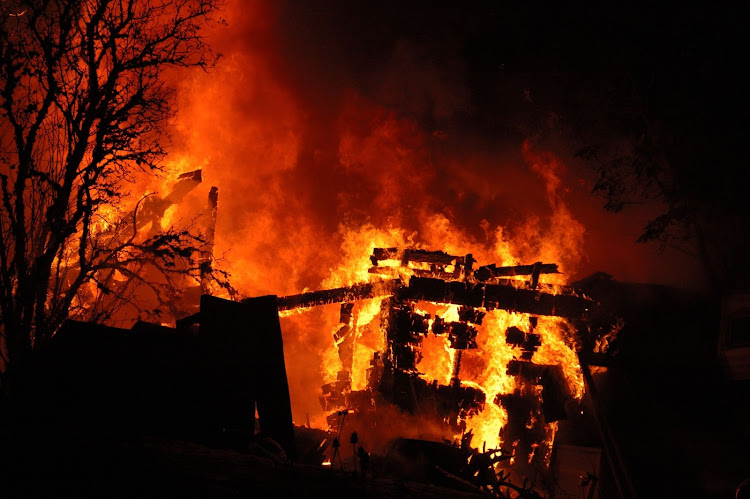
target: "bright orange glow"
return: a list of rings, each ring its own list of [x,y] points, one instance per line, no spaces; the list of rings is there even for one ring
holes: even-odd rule
[[[451,382],[456,351],[450,348],[450,343],[446,335],[439,335],[429,334],[423,339],[422,352],[423,356],[421,361],[416,365],[423,378],[429,381],[434,380],[443,385],[447,385]]]
[[[470,384],[482,389],[488,402],[482,412],[467,421],[467,431],[473,431],[472,446],[479,448],[486,443],[487,448],[497,448],[501,446],[499,431],[507,422],[507,413],[502,406],[492,403],[497,395],[512,393],[516,386],[516,379],[506,373],[508,362],[521,355],[519,350],[506,343],[504,334],[507,327],[516,326],[523,330],[528,327],[528,316],[500,311],[493,311],[486,315],[477,337],[478,348],[477,352],[467,351],[464,355],[464,372]]]
[[[352,390],[364,390],[367,385],[367,371],[374,353],[383,350],[385,341],[381,333],[379,317],[382,299],[372,299],[361,302],[354,316],[355,340],[352,368]]]
[[[137,174],[126,206],[101,207],[95,230],[103,232],[122,214],[130,212],[145,193],[161,198],[173,191],[183,173],[202,170],[202,181],[159,216],[160,230],[173,225],[202,229],[209,188],[217,186],[219,196],[213,252],[217,266],[231,274],[231,283],[243,296],[290,295],[312,290],[336,288],[391,277],[407,283],[415,272],[429,270],[427,263],[402,266],[399,258],[382,259],[371,273],[373,248],[441,250],[451,255],[473,255],[477,266],[495,263],[500,267],[538,262],[558,263],[561,273],[540,276],[540,286],[565,285],[582,262],[585,229],[566,203],[563,161],[529,140],[510,153],[466,151],[450,133],[427,129],[418,118],[393,107],[362,91],[345,87],[328,101],[317,95],[312,99],[293,83],[276,45],[273,3],[255,0],[229,5],[226,18],[242,20],[245,38],[216,34],[217,49],[226,55],[210,75],[192,74],[179,81],[179,112],[175,125],[177,140],[161,178]],[[387,347],[380,316],[382,297],[355,302],[348,334],[341,333],[339,304],[291,310],[280,313],[294,420],[327,429],[326,412],[320,404],[321,386],[346,378],[352,392],[366,390],[372,357]],[[507,373],[509,362],[522,358],[521,348],[505,342],[508,327],[531,333],[530,315],[492,310],[477,327],[477,347],[460,353],[461,386],[473,387],[485,394],[484,410],[464,421],[475,448],[511,447],[499,436],[510,415],[495,399],[518,389],[518,379]],[[540,365],[561,365],[571,394],[580,399],[584,389],[579,365],[569,337],[572,328],[564,319],[540,317],[534,331],[543,340],[530,361]],[[459,362],[447,336],[428,333],[422,340],[417,370],[423,379],[449,385]],[[458,306],[418,303],[418,311],[448,323],[459,321]],[[393,412],[391,429],[437,430],[420,419]],[[527,286],[528,276],[513,278],[517,286]],[[505,217],[495,214],[507,204],[512,205]],[[547,425],[550,442],[554,437],[553,425]],[[503,175],[514,171],[510,182]]]

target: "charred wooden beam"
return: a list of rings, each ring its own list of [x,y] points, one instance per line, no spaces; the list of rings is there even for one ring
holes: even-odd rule
[[[515,326],[512,326],[507,329],[505,333],[506,339],[506,343],[512,345],[520,347],[524,343],[525,339],[525,333]]]
[[[572,396],[567,385],[562,367],[558,365],[543,365],[530,362],[513,360],[508,365],[507,373],[520,378],[533,385],[540,385],[542,389],[541,410],[546,423],[566,419],[567,415],[565,405]],[[509,408],[509,403],[518,405],[520,399],[526,399],[528,403],[536,403],[520,393],[498,395],[494,402]]]
[[[212,186],[209,192],[204,221],[205,237],[204,253],[200,262],[201,290],[202,294],[210,294],[210,282],[213,269],[213,253],[215,238],[218,202],[218,187]]]
[[[278,297],[278,306],[279,310],[287,310],[295,308],[302,308],[330,304],[348,302],[392,294],[397,287],[401,284],[401,280],[393,279],[370,283],[358,284],[351,286],[310,292],[282,297]]]
[[[461,267],[457,266],[456,270],[451,272],[444,271],[442,268],[430,269],[416,269],[408,268],[408,270],[412,275],[420,277],[428,277],[446,280],[455,280],[461,276]],[[401,267],[389,266],[374,266],[367,270],[368,273],[395,278],[399,276]]]
[[[339,342],[350,333],[352,327],[348,324],[344,324],[334,333],[333,337],[335,342],[337,343]]]
[[[402,259],[403,264],[410,262],[444,265],[449,265],[453,264],[460,265],[464,264],[464,257],[458,256],[450,255],[442,251],[432,251],[412,249],[408,249],[404,251]]]
[[[564,317],[570,319],[585,319],[590,311],[597,305],[593,300],[578,295],[562,293],[556,294],[538,290],[519,288],[507,284],[469,283],[461,281],[447,281],[439,278],[414,276],[410,280],[408,286],[404,286],[400,279],[389,279],[371,283],[358,284],[351,286],[310,292],[277,298],[279,310],[285,310],[361,300],[378,296],[395,295],[402,300],[416,301],[420,300],[461,305],[467,307],[493,309],[502,309],[515,312]]]
[[[400,260],[402,266],[407,266],[410,262],[426,264],[443,267],[450,265],[456,265],[457,269],[467,264],[470,268],[474,261],[472,255],[462,256],[451,255],[441,251],[432,251],[416,249],[408,249],[401,251],[397,248],[374,248],[373,253],[370,258],[373,266],[377,267],[380,261],[387,260]]]
[[[341,304],[340,309],[340,324],[350,324],[352,320],[352,314],[354,303],[352,302],[346,302]]]
[[[437,269],[433,270],[419,269],[411,269],[412,275],[420,277],[431,277],[446,280],[452,280],[456,279],[460,277],[460,267],[457,267],[455,271],[449,272],[443,270]]]
[[[556,264],[546,264],[539,262],[531,265],[510,266],[498,267],[494,264],[479,267],[474,273],[474,277],[480,281],[487,281],[493,278],[526,275],[531,276],[535,274],[549,274],[560,273]]]
[[[456,353],[454,366],[451,379],[451,384],[454,385],[460,386],[460,373],[463,350],[458,350]]]
[[[506,394],[499,394],[495,397],[494,402],[496,404],[505,407],[508,412],[514,416],[513,420],[518,420],[525,426],[526,422],[533,411],[535,411],[538,407],[538,402],[516,390],[515,392]]]
[[[486,313],[471,307],[462,306],[458,311],[459,319],[462,321],[474,324],[481,325],[484,317]]]
[[[379,261],[383,260],[396,259],[398,258],[398,248],[374,248],[372,256],[370,258],[373,265],[377,266]]]
[[[506,330],[506,343],[522,348],[522,360],[530,360],[538,348],[541,344],[541,336],[533,332],[525,333],[515,326],[512,326]]]
[[[440,335],[446,332],[450,329],[447,322],[442,318],[437,315],[434,319],[430,332],[436,335]]]
[[[458,350],[469,349],[473,349],[477,348],[476,337],[478,332],[472,323],[466,322],[447,322],[443,319],[436,316],[429,331],[436,335],[447,333],[452,346],[450,347]]]
[[[540,345],[541,347],[541,335],[534,333],[530,332],[526,334],[525,340],[522,346],[523,350],[528,350],[533,352],[537,350]]]
[[[171,204],[169,205],[178,203],[199,184],[202,182],[202,170],[199,169],[194,171],[183,173],[178,177],[178,181],[174,186],[171,192],[163,199]]]
[[[417,372],[409,372],[398,369],[386,369],[375,388],[385,399],[411,414],[421,413],[435,415],[441,420],[449,420],[456,421],[458,414],[469,415],[478,413],[484,408],[485,400],[485,393],[479,389],[458,384],[454,385],[442,385],[422,379]]]
[[[470,253],[466,255],[464,262],[464,267],[467,275],[469,275],[473,268],[473,264],[477,261],[473,258],[473,254]]]
[[[155,225],[160,224],[166,210],[170,207],[181,202],[187,194],[188,194],[200,184],[202,180],[202,170],[195,170],[195,171],[184,173],[180,175],[171,192],[162,197],[154,195],[145,198],[138,211],[135,219],[136,223],[136,229],[140,230],[149,224]],[[124,219],[133,219],[132,215]]]
[[[476,307],[482,307],[484,302],[484,290],[480,287],[472,287],[463,282],[447,282],[441,279],[420,277],[411,277],[408,287],[402,287],[397,290],[397,295],[402,299],[419,301],[420,300],[430,301],[438,303],[444,303],[459,304]]]
[[[394,367],[399,370],[405,372],[417,372],[416,365],[421,361],[422,357],[421,351],[413,347],[411,344],[407,343],[403,344],[394,342],[391,347],[391,353],[393,360]]]
[[[515,312],[564,317],[572,319],[585,317],[596,304],[591,299],[570,294],[554,294],[536,290],[526,289],[500,284],[474,284],[456,281],[448,282],[433,278],[411,277],[408,287],[402,287],[397,290],[399,298],[409,300],[422,300],[440,303],[448,303],[473,307],[483,307],[489,309],[502,309]]]
[[[449,336],[451,348],[458,350],[471,349],[477,348],[476,338],[477,334],[477,330],[469,324],[461,322],[451,323],[451,328]]]
[[[327,411],[337,409],[346,405],[345,393],[351,391],[351,380],[349,374],[346,370],[343,370],[338,372],[337,381],[326,384],[321,387],[322,394],[319,399],[322,407]]]
[[[389,342],[393,342],[394,346],[398,344],[403,345],[408,344],[417,345],[421,345],[424,335],[429,331],[429,316],[415,312],[413,303],[403,302],[391,299],[391,301],[385,324],[386,338]]]

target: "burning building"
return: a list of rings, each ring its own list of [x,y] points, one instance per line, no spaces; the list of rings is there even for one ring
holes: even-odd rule
[[[141,330],[148,320],[164,335],[204,328],[223,313],[199,311],[201,295],[235,304],[273,295],[280,315],[278,333],[283,336],[289,421],[347,437],[356,430],[359,444],[384,453],[395,438],[443,444],[478,453],[497,450],[500,461],[529,476],[548,467],[564,420],[590,390],[590,366],[600,362],[617,324],[593,300],[571,288],[571,282],[602,268],[630,281],[688,280],[697,274],[680,257],[659,261],[630,243],[652,213],[645,209],[631,220],[608,218],[588,195],[597,181],[580,168],[567,121],[590,85],[610,89],[607,71],[573,91],[566,85],[577,77],[573,55],[597,43],[571,38],[559,20],[577,15],[555,9],[539,14],[515,6],[406,7],[395,1],[374,7],[335,2],[323,7],[256,0],[222,4],[228,23],[207,26],[211,45],[225,55],[206,73],[165,72],[164,79],[175,85],[178,111],[168,128],[175,139],[159,158],[159,173],[129,169],[113,202],[92,201],[88,226],[95,245],[68,245],[49,257],[59,275],[52,294],[79,280],[76,260],[101,242],[164,241],[172,227],[197,235],[192,248],[176,247],[190,263],[166,276],[120,252],[124,267],[112,270],[105,258],[70,300],[70,318]],[[736,375],[743,378],[744,304],[727,303],[723,352]],[[243,353],[249,366],[257,360],[250,346],[228,333],[226,344],[240,344],[235,353],[207,345],[217,357]],[[579,63],[586,69],[613,60],[607,52]],[[16,111],[21,118],[44,108],[21,101]],[[40,174],[33,187],[54,190]],[[159,145],[164,137],[130,135]],[[592,39],[601,40],[598,27],[588,27]],[[50,302],[41,291],[39,311]],[[222,282],[210,279],[215,272],[225,272]],[[548,51],[541,40],[559,40]],[[9,14],[23,22],[23,8]],[[241,359],[233,358],[233,369],[243,370]],[[5,168],[1,175],[12,180],[16,174]],[[221,330],[242,330],[234,322]],[[609,112],[597,106],[594,118]]]
[[[575,361],[575,331],[565,320],[583,321],[593,303],[590,299],[539,283],[541,273],[557,273],[556,264],[539,264],[511,267],[482,266],[475,270],[472,255],[458,257],[439,251],[387,248],[375,248],[369,272],[378,279],[369,283],[281,298],[279,304],[281,310],[340,302],[340,325],[333,334],[340,368],[335,374],[335,380],[323,386],[322,405],[329,415],[329,425],[336,425],[335,415],[342,410],[352,410],[354,418],[368,420],[368,414],[388,405],[395,406],[406,414],[445,426],[437,437],[462,439],[464,431],[475,432],[474,447],[497,447],[501,440],[514,445],[525,439],[523,430],[509,428],[505,438],[500,439],[500,429],[508,419],[507,412],[518,412],[513,423],[537,433],[535,441],[524,443],[536,447],[554,432],[550,425],[566,415],[563,405],[567,398],[581,398],[583,382]],[[558,352],[558,359],[574,360],[571,366],[534,364],[534,356],[543,344],[556,342],[558,350],[563,344],[573,356]],[[493,365],[490,348],[499,346],[512,353],[505,364]],[[489,369],[505,381],[491,386],[485,374]],[[367,310],[354,311],[355,302],[368,299]],[[364,427],[358,430],[362,434],[374,433],[377,429]],[[544,393],[543,411],[539,400],[531,401]],[[491,403],[501,410],[485,409]],[[370,417],[370,425],[375,425],[377,417]],[[488,313],[486,329],[482,326]]]
[[[547,274],[558,274],[557,265],[541,263],[504,267],[493,264],[476,267],[473,255],[457,256],[440,251],[374,247],[368,272],[372,279],[364,283],[279,298],[278,307],[282,314],[296,313],[314,306],[339,305],[339,322],[332,335],[338,357],[328,362],[329,382],[322,386],[321,402],[329,430],[340,433],[348,420],[347,431],[359,434],[359,440],[382,453],[398,437],[450,443],[464,449],[503,454],[521,477],[533,470],[548,468],[557,424],[583,395],[584,383],[578,354],[601,340],[604,323],[592,328],[590,318],[596,314],[597,303],[567,287],[543,283]]]

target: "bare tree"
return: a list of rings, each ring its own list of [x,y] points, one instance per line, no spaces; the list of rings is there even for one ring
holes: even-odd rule
[[[684,9],[679,12],[659,7],[647,12],[636,9],[625,15],[634,16],[620,23],[596,25],[594,35],[612,40],[607,49],[588,61],[588,66],[596,69],[581,75],[575,112],[583,146],[579,156],[590,161],[598,177],[593,191],[603,197],[605,210],[626,212],[629,204],[648,204],[655,214],[643,228],[637,241],[656,245],[660,251],[677,251],[693,256],[703,269],[710,291],[721,294],[732,288],[746,287],[750,274],[750,237],[746,228],[750,222],[750,206],[747,202],[748,156],[746,143],[747,76],[736,68],[736,61],[742,58],[745,31],[735,8],[719,5],[704,9]]]
[[[750,237],[745,229],[750,221],[746,192],[747,178],[739,146],[733,142],[730,134],[720,134],[728,125],[718,119],[692,120],[681,118],[677,110],[666,118],[650,108],[643,97],[650,89],[645,88],[623,108],[626,125],[603,127],[610,135],[593,140],[577,152],[578,156],[590,162],[598,175],[592,191],[603,198],[605,210],[613,212],[626,211],[628,205],[650,203],[659,210],[647,223],[637,239],[638,243],[656,243],[659,251],[677,251],[695,258],[705,271],[706,281],[713,292],[722,293],[729,289],[745,285],[750,276]],[[674,108],[696,106],[695,102],[686,97],[674,104]]]
[[[182,278],[200,276],[195,262],[203,241],[188,229],[145,232],[138,218],[143,210],[123,210],[120,206],[135,171],[158,172],[164,155],[168,120],[174,113],[173,90],[164,83],[163,70],[173,67],[211,67],[219,57],[206,43],[201,29],[217,21],[221,0],[5,0],[0,3],[0,313],[2,321],[0,347],[5,365],[23,360],[37,346],[49,338],[69,315],[96,320],[108,319],[117,302],[165,304],[169,293],[180,287]],[[110,301],[107,307],[92,306],[103,299]]]

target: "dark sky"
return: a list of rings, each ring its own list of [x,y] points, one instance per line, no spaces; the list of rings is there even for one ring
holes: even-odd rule
[[[392,66],[404,44],[409,45],[412,65],[433,67],[444,86],[463,86],[470,96],[471,110],[460,116],[490,135],[505,127],[493,115],[519,104],[510,90],[517,86],[529,88],[542,100],[537,105],[557,106],[561,112],[583,104],[580,93],[600,91],[604,95],[625,83],[653,88],[653,111],[663,111],[680,104],[685,114],[700,113],[700,117],[719,116],[732,110],[732,99],[738,95],[743,62],[743,18],[739,3],[724,5],[692,3],[676,7],[604,2],[573,6],[543,2],[469,2],[469,6],[454,2],[328,2],[278,2],[277,31],[282,60],[295,66],[289,69],[291,77],[307,83],[310,92],[318,96],[339,92],[348,86],[380,92],[384,69]]]

